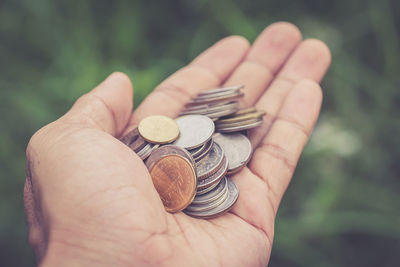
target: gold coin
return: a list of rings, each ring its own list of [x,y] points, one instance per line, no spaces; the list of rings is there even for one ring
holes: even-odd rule
[[[174,141],[178,138],[179,134],[179,128],[176,122],[172,119],[168,117],[160,115],[155,115],[144,118],[139,124],[138,129],[141,136],[147,141],[154,144],[163,144],[170,143]]]
[[[234,114],[233,113],[232,118],[233,116],[237,116],[244,115],[249,113],[253,113],[257,111],[256,108],[252,107],[244,109],[242,109],[238,111]]]
[[[264,111],[258,111],[256,112],[248,113],[243,115],[237,116],[231,118],[219,120],[217,123],[220,124],[227,124],[231,123],[238,122],[251,119],[257,119],[262,117],[266,114],[265,113]]]

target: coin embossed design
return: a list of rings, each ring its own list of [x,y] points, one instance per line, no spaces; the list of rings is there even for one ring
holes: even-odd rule
[[[169,154],[168,149],[164,149],[163,155],[151,155],[146,163],[154,185],[165,207],[166,211],[171,212],[178,212],[186,208],[192,201],[196,193],[196,183],[197,181],[195,171],[191,162],[183,156],[176,154]]]
[[[177,140],[172,144],[182,147],[186,149],[193,149],[199,147],[209,140],[214,132],[215,128],[214,122],[209,118],[205,116],[201,115],[186,115],[176,119],[180,131],[180,135]]]
[[[147,141],[154,144],[165,144],[170,143],[177,139],[179,135],[179,128],[175,121],[168,117],[161,115],[152,115],[154,116],[149,116],[145,118],[139,123],[138,130],[141,136]]]
[[[212,146],[208,154],[196,163],[196,169],[199,181],[206,178],[210,176],[218,170],[218,169],[222,164],[225,157],[222,149],[217,143],[213,142]]]
[[[228,172],[235,170],[237,171],[241,167],[245,166],[250,159],[252,154],[252,147],[250,142],[248,138],[244,135],[239,133],[225,134],[218,133],[213,136],[214,141],[219,144],[222,149],[223,149],[224,153],[227,158],[229,164],[228,167]]]
[[[228,188],[228,196],[226,200],[222,203],[216,207],[205,211],[195,211],[197,212],[192,211],[184,210],[185,213],[193,217],[207,219],[214,218],[223,214],[229,211],[236,202],[239,196],[239,191],[237,187],[233,181],[231,179],[227,178]]]

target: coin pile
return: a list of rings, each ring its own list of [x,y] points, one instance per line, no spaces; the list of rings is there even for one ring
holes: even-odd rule
[[[175,120],[162,116],[150,116],[142,120],[137,128],[133,130],[120,140],[134,151],[144,160],[152,178],[155,187],[167,211],[172,212],[184,211],[188,215],[198,218],[212,218],[227,212],[235,203],[240,192],[235,184],[228,176],[241,170],[250,160],[252,153],[252,148],[249,139],[241,131],[255,127],[261,124],[264,113],[253,109],[239,110],[237,99],[244,95],[239,91],[243,86],[215,89],[203,92],[195,98],[187,105],[187,109]]]
[[[219,88],[201,92],[186,105],[184,111],[180,113],[181,116],[197,114],[206,116],[215,121],[216,129],[218,132],[225,133],[235,132],[247,130],[258,126],[262,124],[265,113],[264,111],[257,111],[254,107],[240,110],[238,100],[245,95],[240,90],[245,86],[241,85],[236,86]]]
[[[210,118],[214,121],[221,117],[236,113],[239,109],[238,99],[245,95],[240,91],[244,86],[240,85],[230,87],[220,88],[204,91],[200,93],[188,103],[185,105],[185,110],[180,113],[180,116],[187,115],[197,114],[206,116]]]

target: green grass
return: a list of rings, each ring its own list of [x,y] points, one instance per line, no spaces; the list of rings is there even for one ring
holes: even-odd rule
[[[0,2],[0,166],[1,170],[0,203],[0,266],[34,266],[34,258],[27,242],[27,232],[22,197],[25,162],[24,151],[30,136],[41,127],[64,114],[77,97],[91,89],[113,71],[125,71],[134,82],[136,106],[163,79],[222,37],[232,34],[240,34],[253,41],[263,28],[274,21],[285,20],[297,24],[306,38],[311,37],[323,39],[332,50],[333,58],[332,67],[323,83],[324,97],[322,115],[297,169],[293,180],[282,202],[277,218],[275,241],[270,266],[397,266],[400,246],[399,186],[400,168],[398,162],[400,158],[400,95],[399,91],[400,49],[399,33],[400,21],[400,5],[395,1],[287,1],[209,1],[205,0],[183,1],[94,1],[6,0]]]

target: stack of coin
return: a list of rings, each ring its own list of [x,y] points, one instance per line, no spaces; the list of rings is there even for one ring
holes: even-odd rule
[[[188,150],[194,160],[197,177],[197,191],[195,199],[184,211],[186,213],[194,217],[203,218],[211,218],[219,215],[229,210],[235,202],[238,196],[238,191],[236,186],[230,179],[225,177],[228,171],[229,162],[221,146],[216,142],[214,142],[212,137],[215,131],[215,127],[213,121],[208,117],[201,115],[187,115],[175,119],[180,129],[180,136],[173,144]],[[200,197],[201,201],[197,201]]]
[[[244,86],[240,85],[236,86],[208,90],[200,93],[188,103],[185,105],[185,110],[181,112],[180,116],[186,115],[190,115],[195,114],[204,115],[210,118],[214,121],[221,117],[229,115],[234,113],[239,110],[239,105],[237,100],[245,95],[240,91]]]
[[[250,129],[258,126],[262,124],[265,113],[264,111],[259,111],[254,108],[246,108],[248,109],[243,109],[236,112],[235,113],[220,119],[215,122],[217,131],[222,133],[226,133],[242,131]]]
[[[239,172],[250,160],[252,153],[252,146],[246,135],[238,132],[255,127],[261,124],[264,113],[253,108],[238,110],[238,99],[244,95],[239,91],[243,86],[219,88],[203,92],[193,99],[186,107],[185,111],[175,121],[165,116],[151,116],[142,120],[138,127],[120,139],[145,161],[151,175],[155,187],[167,211],[172,212],[178,212],[182,210],[188,215],[198,218],[212,218],[227,212],[234,204],[238,198],[239,191],[236,185],[228,176]]]

